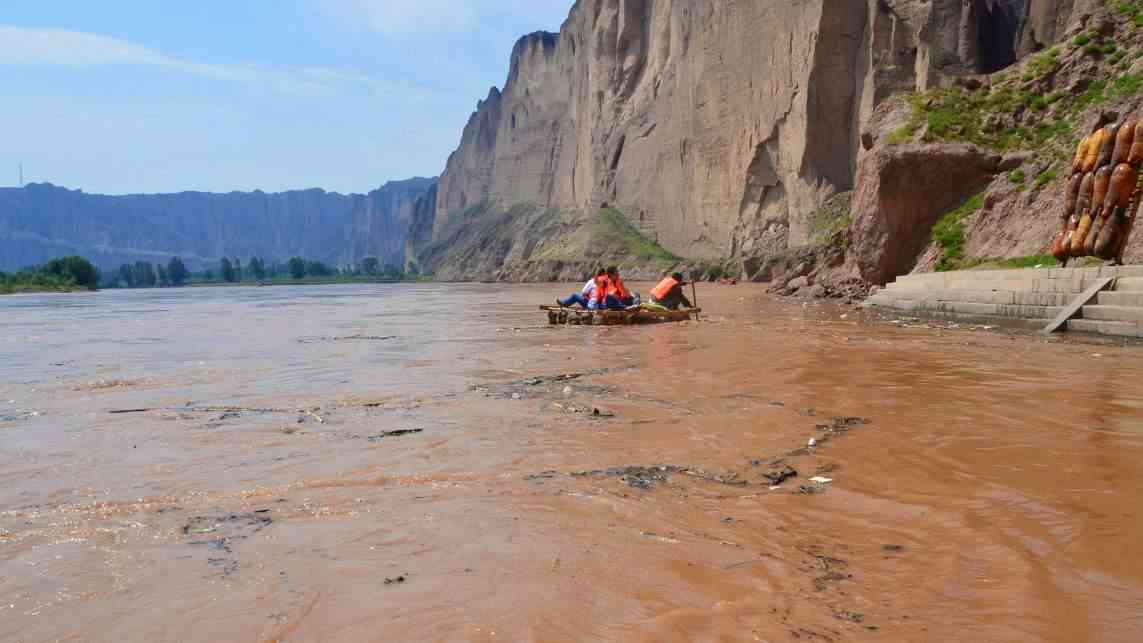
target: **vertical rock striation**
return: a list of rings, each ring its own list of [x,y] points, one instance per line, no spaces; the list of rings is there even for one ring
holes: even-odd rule
[[[681,256],[757,258],[809,243],[809,215],[830,195],[853,188],[858,161],[875,143],[867,131],[882,105],[901,92],[923,90],[961,75],[991,72],[1057,39],[1093,0],[800,0],[796,2],[729,2],[725,0],[578,0],[558,34],[536,33],[520,39],[512,50],[509,75],[502,90],[494,88],[472,116],[442,176],[433,226],[434,239],[441,240],[451,226],[467,225],[465,212],[485,203],[501,210],[526,203],[545,208],[591,210],[606,204],[619,208],[640,232]]]

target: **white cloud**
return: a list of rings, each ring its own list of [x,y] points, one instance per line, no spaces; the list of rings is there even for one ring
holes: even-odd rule
[[[215,80],[256,86],[283,93],[318,94],[351,88],[369,91],[415,91],[408,87],[396,87],[361,74],[322,67],[282,67],[248,64],[209,64],[172,57],[154,49],[116,38],[90,33],[59,30],[33,29],[0,25],[0,66],[55,67],[86,68],[117,65],[154,67]]]
[[[0,65],[47,66],[63,66],[84,67],[113,64],[149,64],[164,65],[171,61],[158,53],[122,40],[88,33],[53,30],[29,29],[0,25]]]

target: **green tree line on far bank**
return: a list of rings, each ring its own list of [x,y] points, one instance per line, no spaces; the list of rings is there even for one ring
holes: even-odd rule
[[[102,272],[84,257],[70,256],[51,260],[43,265],[33,266],[11,273],[0,271],[0,293],[88,290],[103,288],[155,288],[180,287],[197,284],[254,283],[278,283],[390,281],[419,278],[415,264],[409,270],[390,264],[383,264],[375,257],[366,257],[354,265],[330,266],[322,262],[295,256],[284,262],[268,262],[258,256],[244,261],[237,257],[220,259],[217,268],[206,268],[197,272],[191,272],[180,257],[173,257],[164,263],[141,261],[122,264],[116,270]]]
[[[63,292],[83,289],[96,291],[100,282],[100,272],[89,260],[78,256],[69,256],[51,260],[44,264],[23,269],[14,273],[6,273],[0,270],[0,293],[7,294],[19,292],[55,291]]]
[[[196,272],[189,272],[180,258],[174,257],[166,265],[143,262],[123,264],[102,283],[106,288],[139,288],[172,287],[201,284],[277,283],[391,281],[420,277],[415,265],[408,270],[391,264],[383,264],[375,257],[366,257],[356,264],[343,266],[331,266],[320,261],[297,257],[281,262],[268,261],[259,257],[248,258],[245,262],[240,257],[224,257],[213,267],[208,267]]]

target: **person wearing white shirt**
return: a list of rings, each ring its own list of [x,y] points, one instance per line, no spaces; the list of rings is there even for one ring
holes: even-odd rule
[[[570,307],[578,305],[585,309],[589,307],[589,303],[592,293],[596,287],[596,278],[607,273],[603,269],[596,271],[596,275],[587,280],[580,292],[574,293],[565,299],[556,299],[557,305],[564,307]]]

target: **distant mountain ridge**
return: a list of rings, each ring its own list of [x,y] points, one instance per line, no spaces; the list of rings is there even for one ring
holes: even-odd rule
[[[191,269],[214,265],[223,257],[260,257],[271,261],[300,256],[334,265],[351,265],[370,255],[398,267],[405,264],[406,243],[417,202],[435,189],[437,178],[417,178],[390,182],[368,194],[339,194],[316,189],[269,193],[259,191],[222,193],[191,192],[113,196],[86,193],[44,183],[0,190],[0,270],[14,270],[64,255],[79,254],[104,267],[138,261],[166,262],[172,256],[181,256]]]

